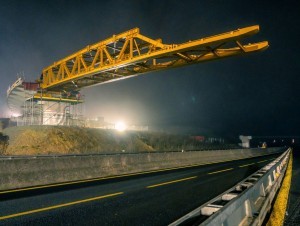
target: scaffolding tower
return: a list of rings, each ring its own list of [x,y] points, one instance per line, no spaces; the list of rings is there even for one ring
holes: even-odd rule
[[[25,82],[20,78],[8,89],[7,96],[8,106],[16,112],[12,120],[17,122],[17,126],[32,125],[56,125],[79,126],[84,126],[84,121],[83,112],[84,108],[83,103],[84,103],[83,96],[78,91],[66,93],[56,92],[50,92],[44,93],[39,87],[39,83],[31,83]]]

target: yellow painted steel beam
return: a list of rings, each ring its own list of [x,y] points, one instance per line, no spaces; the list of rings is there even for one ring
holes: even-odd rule
[[[78,104],[83,103],[83,100],[81,99],[72,98],[64,97],[58,97],[52,96],[52,95],[47,93],[43,94],[39,93],[36,93],[33,97],[34,100],[49,101],[60,102],[64,102],[74,104]]]
[[[264,50],[269,47],[267,41],[245,45],[240,42],[244,38],[256,34],[259,30],[259,26],[255,25],[216,35],[200,39],[179,44],[163,44],[160,39],[155,40],[142,35],[137,28],[113,36],[105,40],[89,46],[57,62],[43,70],[41,85],[42,88],[47,90],[62,91],[79,90],[82,88],[102,83],[110,82],[154,71],[173,68],[202,62],[220,59],[232,56],[241,55]]]

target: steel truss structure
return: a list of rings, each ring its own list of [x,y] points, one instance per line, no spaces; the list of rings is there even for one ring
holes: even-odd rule
[[[256,25],[216,35],[180,44],[163,44],[161,39],[155,40],[140,34],[139,27],[111,37],[105,40],[89,46],[63,59],[44,69],[41,78],[41,88],[47,91],[62,91],[66,92],[74,90],[79,90],[84,87],[102,83],[110,82],[139,75],[144,73],[183,66],[238,55],[242,55],[263,50],[269,47],[267,41],[245,45],[241,43],[241,39],[251,36],[259,32],[259,26]]]
[[[79,92],[82,88],[128,78],[149,72],[179,67],[212,60],[216,60],[238,55],[243,55],[254,52],[265,50],[269,46],[267,41],[243,45],[240,41],[259,32],[259,26],[255,25],[200,39],[179,44],[164,44],[161,39],[152,39],[141,34],[139,28],[135,28],[89,46],[63,59],[44,69],[40,78],[36,83],[29,83],[19,79],[8,89],[7,96],[8,106],[12,111],[21,115],[18,119],[22,125],[48,124],[51,125],[76,125],[80,123],[79,110],[83,102]]]

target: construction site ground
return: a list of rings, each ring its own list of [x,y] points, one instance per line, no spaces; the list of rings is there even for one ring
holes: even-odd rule
[[[4,150],[0,151],[0,154],[5,155],[37,155],[60,154],[77,154],[100,153],[113,153],[136,152],[172,151],[190,150],[197,149],[201,149],[205,150],[210,149],[233,148],[237,148],[237,145],[223,144],[215,144],[196,141],[187,135],[178,135],[154,132],[142,131],[129,131],[119,132],[115,130],[109,130],[90,128],[62,126],[24,126],[20,127],[11,127],[4,129],[3,133],[9,137],[8,145]]]

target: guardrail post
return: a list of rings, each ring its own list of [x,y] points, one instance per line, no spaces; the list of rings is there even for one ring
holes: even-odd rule
[[[265,197],[266,195],[266,193],[265,188],[263,182],[260,187],[260,196]]]

